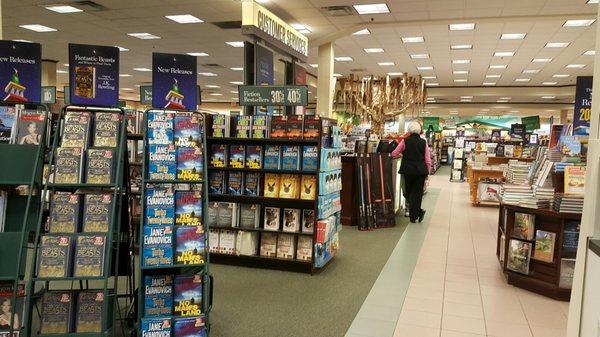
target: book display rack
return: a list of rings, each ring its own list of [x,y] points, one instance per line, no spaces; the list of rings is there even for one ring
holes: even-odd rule
[[[209,180],[208,185],[209,191],[208,222],[210,226],[210,252],[212,262],[263,268],[279,269],[313,273],[324,267],[335,255],[339,246],[337,234],[340,228],[341,152],[341,140],[336,122],[331,119],[310,116],[270,117],[261,115],[230,117],[221,115],[210,115],[211,134],[207,139],[209,158],[208,168]]]
[[[466,159],[467,155],[465,152],[465,137],[455,137],[454,140],[454,150],[453,159],[451,163],[451,172],[450,181],[455,182],[463,182],[465,179],[465,173]]]
[[[49,154],[50,176],[44,183],[41,199],[43,203],[38,219],[33,247],[33,259],[27,293],[24,335],[57,336],[113,336],[118,328],[117,321],[125,320],[119,305],[119,296],[131,298],[131,294],[120,294],[118,287],[120,274],[131,278],[132,271],[122,267],[121,263],[129,259],[128,254],[120,255],[123,237],[122,230],[126,230],[128,200],[127,165],[124,112],[120,109],[76,106],[65,106],[57,117],[59,121]],[[39,319],[32,318],[35,313],[39,314]]]
[[[208,197],[205,182],[207,176],[206,159],[205,115],[198,112],[151,109],[144,113],[144,150],[142,181],[142,215],[139,252],[141,273],[138,283],[138,311],[139,331],[141,336],[169,336],[174,332],[193,331],[195,336],[207,335],[210,330],[211,284],[209,273],[208,237],[209,225],[206,220],[207,201]]]

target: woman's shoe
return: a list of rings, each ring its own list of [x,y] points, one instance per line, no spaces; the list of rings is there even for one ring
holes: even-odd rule
[[[418,220],[418,221],[420,224],[423,220],[426,212],[425,210],[421,210]]]

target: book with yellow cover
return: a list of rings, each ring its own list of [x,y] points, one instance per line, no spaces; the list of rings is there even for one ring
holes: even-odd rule
[[[302,175],[300,191],[300,199],[307,200],[314,200],[316,196],[316,191],[317,179],[316,175]]]
[[[90,99],[95,98],[96,94],[96,71],[95,67],[91,66],[74,66],[75,78],[75,88],[74,92],[76,96],[82,97]]]
[[[280,185],[280,176],[277,174],[270,173],[266,173],[264,179],[264,197],[278,198],[279,197]]]
[[[279,195],[280,198],[296,199],[299,198],[299,192],[300,176],[292,174],[282,174],[281,179]]]
[[[580,195],[584,194],[585,188],[585,182],[586,166],[566,166],[564,174],[564,194],[576,194]]]

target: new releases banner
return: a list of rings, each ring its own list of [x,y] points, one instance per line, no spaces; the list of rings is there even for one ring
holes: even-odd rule
[[[69,58],[70,100],[71,104],[82,105],[117,106],[119,95],[119,49],[115,47],[89,45],[69,44]]]
[[[592,93],[593,76],[577,76],[575,99],[573,126],[573,134],[581,136],[589,136],[589,131],[591,115]]]
[[[40,44],[0,40],[0,83],[4,88],[4,102],[24,103],[29,102],[39,103],[41,100],[41,48]]]
[[[153,53],[152,78],[152,107],[157,108],[186,110],[197,110],[197,64],[196,57],[187,55],[157,53]]]

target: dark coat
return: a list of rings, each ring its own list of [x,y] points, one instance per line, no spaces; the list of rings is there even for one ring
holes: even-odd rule
[[[427,175],[428,173],[427,167],[425,161],[425,149],[427,145],[425,140],[421,138],[418,134],[412,134],[404,140],[405,146],[399,171],[400,174],[413,175]]]

